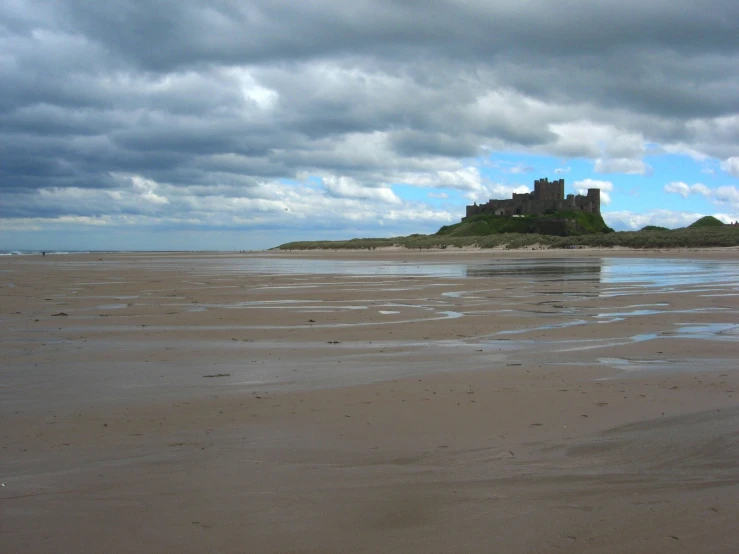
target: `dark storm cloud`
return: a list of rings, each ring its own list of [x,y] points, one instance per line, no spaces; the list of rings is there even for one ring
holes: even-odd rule
[[[702,154],[726,159],[736,154],[739,99],[739,4],[733,0],[607,1],[396,1],[382,0],[147,1],[13,0],[0,6],[0,191],[5,191],[5,214],[17,203],[19,213],[32,214],[34,191],[70,189],[113,191],[128,187],[149,202],[116,205],[116,196],[97,198],[93,210],[77,209],[79,214],[103,210],[157,214],[180,205],[173,194],[180,188],[184,206],[211,191],[223,197],[252,199],[256,210],[285,209],[264,185],[282,179],[302,179],[308,174],[351,177],[352,186],[333,187],[333,196],[389,198],[375,190],[405,174],[409,182],[430,184],[439,171],[457,171],[460,158],[472,158],[489,149],[520,150],[553,155],[640,161],[644,142],[684,145]],[[156,182],[176,188],[156,192]],[[148,186],[120,174],[155,182]]]
[[[83,32],[128,61],[156,71],[202,63],[255,64],[278,61],[329,57],[339,54],[375,54],[379,52],[430,52],[437,55],[484,60],[504,52],[530,52],[540,55],[604,54],[620,46],[656,47],[678,52],[735,51],[738,9],[734,2],[671,0],[644,2],[603,1],[599,2],[503,1],[492,3],[484,0],[459,2],[435,0],[397,2],[386,0],[344,2],[340,0],[288,0],[185,2],[162,0],[104,2],[91,6],[88,1],[64,2],[57,10],[59,27]]]

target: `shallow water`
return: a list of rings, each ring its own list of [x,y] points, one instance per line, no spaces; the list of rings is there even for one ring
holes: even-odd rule
[[[624,258],[543,258],[504,260],[491,259],[483,262],[449,263],[379,261],[263,258],[258,257],[210,258],[184,258],[156,259],[146,263],[148,269],[188,271],[200,276],[247,274],[293,275],[339,275],[356,277],[371,276],[404,276],[452,278],[520,277],[525,283],[536,283],[578,280],[610,285],[600,292],[604,296],[624,294],[636,288],[666,289],[671,287],[691,285],[700,286],[714,286],[718,283],[729,284],[739,290],[739,261]],[[100,261],[58,262],[69,267],[100,267]],[[116,264],[127,265],[129,262],[106,262],[105,269]],[[83,284],[113,284],[120,281],[112,280],[108,282]],[[317,286],[310,282],[309,287]]]
[[[334,386],[453,369],[480,369],[525,363],[549,363],[553,355],[568,359],[593,357],[589,364],[627,371],[677,367],[672,360],[630,360],[616,349],[663,339],[674,345],[683,340],[720,341],[726,349],[739,339],[739,325],[731,322],[730,298],[709,300],[709,296],[739,295],[739,262],[594,258],[574,259],[491,260],[475,263],[419,263],[259,258],[184,258],[144,260],[142,271],[178,271],[187,276],[187,285],[141,291],[141,296],[108,290],[108,285],[127,284],[94,271],[115,271],[115,262],[58,262],[93,273],[88,283],[75,283],[74,297],[66,292],[64,333],[56,319],[39,330],[32,320],[7,332],[0,342],[19,346],[12,378],[23,384],[27,395],[46,393],[55,401],[65,395],[120,397],[129,388],[139,394],[146,388],[154,397],[161,390],[185,391],[240,386],[273,387]],[[495,328],[480,327],[458,340],[402,340],[408,327],[436,320],[447,336],[463,337],[457,326],[472,325],[486,317],[495,318]],[[249,296],[249,287],[236,294],[229,291],[243,274],[288,275],[295,284],[267,283],[267,277],[249,285],[262,296]],[[367,342],[327,343],[338,338],[333,330],[354,328],[371,333]],[[285,339],[275,342],[222,339],[224,332],[241,331]],[[196,303],[182,294],[184,290],[222,289],[230,292],[214,293],[215,302]],[[284,319],[285,310],[297,313],[333,313],[342,319],[305,323],[309,316]],[[303,344],[290,340],[289,330],[324,329],[314,335],[316,341]],[[162,317],[171,313],[208,311],[208,317],[196,326],[191,318],[169,320]],[[0,382],[0,401],[23,405],[23,398]],[[149,357],[174,349],[179,353],[176,360],[149,363]],[[203,341],[175,341],[170,332],[197,333]],[[92,309],[112,311],[102,325],[89,315]],[[79,357],[80,350],[88,354],[105,352],[105,364]],[[264,316],[258,321],[251,318],[251,310],[283,316],[278,322]],[[293,359],[279,358],[285,349],[301,349],[305,354]],[[215,380],[202,379],[204,374],[229,373],[231,377]],[[219,322],[226,309],[231,320],[238,314],[238,324]],[[72,301],[93,300],[75,313]],[[136,298],[135,310],[125,310],[123,301]],[[699,307],[683,305],[680,298],[691,301],[700,297]],[[26,344],[42,344],[40,349],[24,351]],[[682,360],[685,369],[701,365]],[[201,352],[214,352],[204,363]],[[608,324],[626,320],[628,327]],[[59,308],[43,308],[46,316]],[[324,291],[314,296],[310,289],[319,288]],[[3,322],[12,316],[0,314]]]

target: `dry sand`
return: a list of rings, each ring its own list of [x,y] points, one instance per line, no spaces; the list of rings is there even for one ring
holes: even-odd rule
[[[552,251],[202,254],[129,254],[0,258],[0,438],[0,552],[316,552],[739,552],[739,373],[736,369],[739,321],[739,252],[732,250],[676,252]],[[325,262],[360,262],[345,273],[325,274]],[[395,262],[384,274],[364,274],[368,260],[378,267]],[[252,273],[264,259],[284,265],[265,273]],[[437,262],[438,275],[419,275],[414,267]],[[307,263],[316,272],[288,275],[285,268]],[[466,277],[446,270],[470,262]]]

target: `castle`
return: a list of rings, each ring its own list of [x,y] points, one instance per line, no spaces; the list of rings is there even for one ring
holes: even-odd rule
[[[549,182],[547,177],[534,181],[534,192],[518,194],[513,192],[512,199],[504,200],[490,200],[484,204],[477,205],[477,203],[466,207],[466,217],[480,214],[503,215],[510,216],[515,215],[538,214],[549,212],[575,210],[596,213],[600,214],[600,190],[596,188],[589,188],[586,195],[564,195],[564,179]]]

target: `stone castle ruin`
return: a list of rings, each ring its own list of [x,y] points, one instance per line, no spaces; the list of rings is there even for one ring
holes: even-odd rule
[[[477,203],[466,207],[466,217],[482,214],[501,215],[507,216],[548,213],[559,211],[582,211],[600,214],[600,190],[596,188],[589,188],[586,195],[564,195],[564,179],[549,182],[547,177],[534,181],[534,192],[518,194],[513,192],[512,199],[504,200],[491,199],[487,203],[478,205]]]

